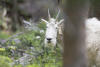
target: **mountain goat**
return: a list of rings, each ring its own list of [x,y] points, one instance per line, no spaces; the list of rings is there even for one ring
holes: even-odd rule
[[[94,18],[90,18],[86,20],[86,44],[88,51],[88,57],[89,63],[89,67],[100,67],[100,20],[96,19],[98,18],[92,17]]]
[[[46,28],[47,26],[46,30],[45,39],[45,46],[50,43],[54,46],[56,46],[57,42],[57,34],[59,26],[64,20],[65,19],[61,19],[60,21],[57,20],[59,16],[60,10],[59,11],[56,17],[57,18],[53,18],[50,16],[49,9],[48,12],[49,21],[47,21],[43,19],[40,19],[46,23]]]

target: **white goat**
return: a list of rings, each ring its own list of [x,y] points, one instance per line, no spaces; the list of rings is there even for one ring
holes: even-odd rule
[[[48,9],[48,13],[49,21],[44,20],[46,19],[40,19],[46,23],[46,28],[47,26],[46,30],[45,39],[45,46],[50,43],[51,44],[54,46],[56,46],[57,40],[57,35],[58,25],[59,25],[65,20],[63,19],[59,20],[61,21],[57,21],[57,20],[59,16],[60,10],[59,11],[56,17],[57,18],[51,18],[49,11]]]
[[[94,17],[95,18],[90,18],[86,20],[86,32],[87,36],[86,40],[87,44],[87,47],[91,47],[93,44],[98,45],[100,44],[100,21]]]
[[[89,65],[95,67],[100,67],[100,20],[99,20],[94,17],[95,18],[90,18],[86,20],[86,33],[87,37],[86,35],[87,39],[86,37],[86,43],[88,51]]]

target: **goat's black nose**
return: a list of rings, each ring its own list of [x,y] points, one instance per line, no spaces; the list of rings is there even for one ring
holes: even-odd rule
[[[48,41],[51,41],[51,38],[47,38]]]

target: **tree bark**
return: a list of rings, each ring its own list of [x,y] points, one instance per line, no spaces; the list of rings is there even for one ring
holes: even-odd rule
[[[63,36],[64,40],[64,53],[63,57],[64,67],[87,67],[88,64],[87,59],[86,51],[85,40],[86,35],[85,34],[85,20],[88,16],[89,4],[89,0],[64,0],[63,5],[63,11],[65,15],[64,30],[64,38]]]

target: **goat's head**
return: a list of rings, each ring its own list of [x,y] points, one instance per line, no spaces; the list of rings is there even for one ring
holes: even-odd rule
[[[58,13],[56,17],[56,20],[55,18],[51,18],[49,11],[48,9],[48,11],[49,21],[47,21],[43,19],[41,20],[44,21],[46,24],[47,29],[46,27],[45,41],[45,44],[49,43],[53,44],[54,47],[56,45],[56,41],[57,35],[58,25],[62,23],[64,20],[65,19],[63,19],[59,21],[57,21],[60,11]]]

